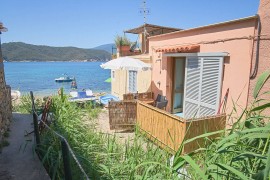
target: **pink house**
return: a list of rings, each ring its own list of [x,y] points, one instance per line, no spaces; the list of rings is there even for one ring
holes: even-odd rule
[[[267,32],[269,37],[269,29],[270,25],[269,20],[270,5],[266,0],[262,0],[260,4],[258,15],[210,25],[149,37],[149,54],[152,58],[152,78],[151,89],[156,97],[159,94],[165,95],[168,100],[168,105],[166,110],[172,113],[185,118],[197,117],[213,115],[223,111],[230,113],[236,103],[238,108],[244,108],[248,106],[248,102],[252,102],[251,92],[256,80],[257,76],[265,70],[270,68],[270,58],[265,49],[270,46],[269,38],[262,41],[257,44],[259,36]],[[258,50],[262,50],[264,54],[259,53],[256,60],[257,46]],[[226,107],[222,102],[227,96]],[[259,63],[255,65],[259,58]],[[269,82],[268,89],[270,88]]]

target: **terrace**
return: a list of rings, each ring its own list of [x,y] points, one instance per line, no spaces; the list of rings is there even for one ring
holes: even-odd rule
[[[204,116],[193,118],[183,118],[170,113],[162,109],[155,107],[149,103],[153,97],[152,91],[147,93],[138,93],[138,96],[132,96],[135,94],[125,94],[123,98],[125,100],[118,102],[113,102],[115,101],[109,103],[109,121],[111,129],[120,130],[130,129],[132,127],[137,124],[140,130],[147,135],[147,137],[159,146],[165,149],[170,152],[175,152],[180,146],[184,139],[190,139],[203,134],[207,132],[214,132],[225,128],[226,120],[226,114],[221,114],[209,116]],[[205,141],[202,139],[198,139],[192,142],[185,145],[184,152],[187,153],[197,149],[204,146]]]

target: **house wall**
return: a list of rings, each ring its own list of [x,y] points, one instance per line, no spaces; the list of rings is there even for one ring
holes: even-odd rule
[[[123,93],[124,94],[128,93],[128,71],[124,70],[115,70],[115,77],[116,78],[112,79],[111,86],[111,93],[116,96],[120,98],[122,101],[123,97]],[[137,89],[139,93],[141,93],[151,91],[151,71],[149,70],[147,71],[138,71],[137,74]]]
[[[261,25],[261,38],[259,42],[259,59],[257,76],[253,79],[250,80],[250,86],[248,99],[249,103],[253,102],[254,98],[253,97],[253,92],[258,76],[267,70],[270,70],[270,18],[270,1],[268,0],[261,0],[260,3],[258,13],[260,17]],[[257,40],[253,43],[255,44],[254,48],[253,59],[252,57],[252,62],[251,75],[252,73],[255,65],[256,53],[257,48],[256,47]],[[268,80],[262,90],[262,92],[265,92],[270,90],[270,80]],[[265,94],[262,98],[269,100],[270,100],[270,94],[266,95]],[[264,112],[268,115],[270,115],[270,110],[269,108]],[[255,34],[257,35],[258,31],[257,28]]]
[[[227,106],[227,112],[231,111],[233,107],[232,98],[235,102],[238,98],[237,104],[244,108],[247,104],[247,100],[248,90],[251,59],[253,44],[253,39],[247,37],[254,36],[254,29],[256,22],[255,17],[250,19],[211,26],[183,31],[152,37],[149,39],[150,45],[150,54],[152,57],[153,64],[152,77],[152,89],[155,95],[160,94],[166,95],[169,101],[167,110],[171,112],[172,92],[172,58],[165,57],[163,53],[155,52],[156,49],[166,46],[200,44],[200,52],[228,52],[230,56],[225,58],[224,69],[224,73],[222,81],[222,93],[221,98],[223,98],[228,87],[230,90]],[[161,62],[156,60],[161,59]]]
[[[123,94],[127,93],[126,92],[127,86],[126,88],[127,84],[127,77],[126,73],[128,73],[124,70],[115,70],[115,78],[112,78],[111,83],[111,94],[116,96],[120,99],[122,100],[123,98]]]

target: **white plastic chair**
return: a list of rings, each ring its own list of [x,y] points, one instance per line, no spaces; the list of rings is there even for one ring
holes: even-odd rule
[[[78,92],[74,91],[71,91],[70,94],[72,97],[78,97]]]
[[[93,94],[92,90],[88,89],[87,91],[86,89],[86,95],[89,96],[93,96]]]

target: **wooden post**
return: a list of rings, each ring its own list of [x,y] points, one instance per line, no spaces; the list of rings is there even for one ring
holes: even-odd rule
[[[33,93],[34,92],[30,91],[30,95],[32,104],[32,112],[34,113],[36,111],[34,102],[34,98]]]
[[[67,145],[64,139],[62,137],[61,139],[62,155],[63,156],[64,172],[65,180],[72,180],[71,170],[70,163],[69,154],[69,150]]]
[[[34,130],[36,140],[37,148],[40,144],[40,138],[38,124],[38,116],[35,111],[34,113],[33,111],[33,116]]]

